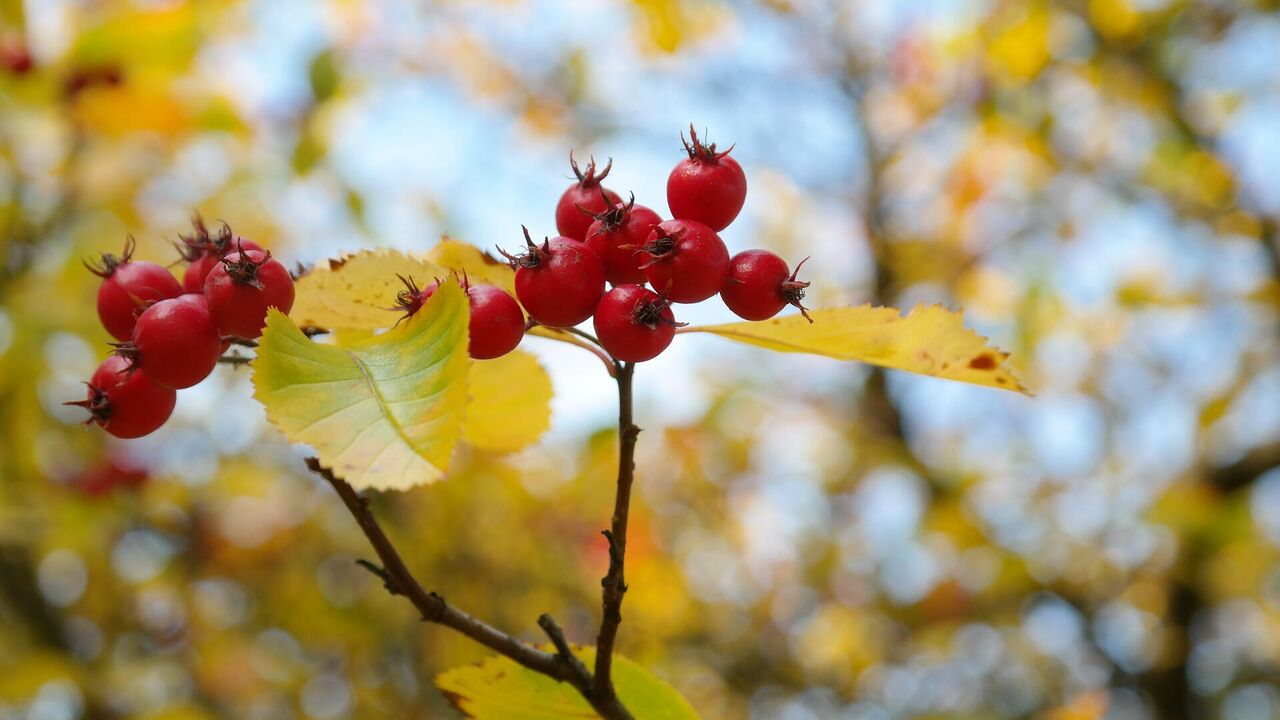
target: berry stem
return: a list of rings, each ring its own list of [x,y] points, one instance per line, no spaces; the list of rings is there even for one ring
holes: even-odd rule
[[[590,334],[573,328],[546,328],[547,333],[538,336],[566,343],[581,348],[590,352],[600,359],[609,375],[613,378],[617,378],[617,361],[604,349],[597,338]],[[534,321],[530,320],[529,330],[539,325]]]

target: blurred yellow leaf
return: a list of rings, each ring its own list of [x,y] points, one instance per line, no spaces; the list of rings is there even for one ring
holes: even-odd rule
[[[469,717],[487,720],[554,720],[562,718],[598,718],[597,714],[573,687],[527,669],[504,657],[490,657],[478,665],[470,665],[447,671],[436,678],[436,685],[456,708]],[[634,717],[646,720],[697,720],[698,716],[690,704],[667,683],[640,666],[618,655],[613,656],[614,679],[618,695]],[[594,663],[595,648],[582,648],[575,651],[589,667]]]
[[[152,132],[168,137],[177,136],[189,128],[189,115],[185,107],[164,91],[126,83],[120,86],[87,88],[78,94],[72,106],[72,114],[78,124],[90,131],[97,131],[110,136],[119,136],[142,131]]]
[[[1017,83],[1023,83],[1035,77],[1049,61],[1049,33],[1050,17],[1048,8],[1044,4],[1037,3],[1029,7],[1017,6],[1021,15],[998,32],[992,40],[988,49],[988,60],[999,74]]]
[[[710,326],[685,328],[677,332],[707,332],[740,342],[783,352],[811,353],[843,360],[851,360],[936,377],[1021,392],[1028,392],[1005,365],[1009,354],[988,346],[985,338],[964,327],[962,313],[952,312],[940,306],[918,306],[905,317],[894,307],[859,306],[811,310],[814,322],[810,323],[798,315],[757,322],[741,322]]]
[[[291,441],[313,445],[322,463],[346,479],[354,488],[405,489],[441,479],[461,432],[466,395],[468,311],[466,297],[459,285],[445,283],[418,312],[386,333],[340,346],[312,342],[286,317],[273,309],[259,347],[254,373],[255,396],[265,407],[269,419]]]
[[[307,272],[296,284],[296,301],[289,315],[299,326],[315,326],[331,329],[370,330],[391,327],[403,316],[394,310],[397,294],[405,288],[397,275],[413,278],[422,286],[447,273],[443,269],[424,260],[393,251],[363,251],[321,264]]]
[[[550,378],[535,356],[525,351],[516,350],[496,359],[472,362],[468,378],[469,402],[466,409],[463,430],[464,439],[475,447],[494,452],[514,452],[534,443],[550,426],[550,403],[553,393]]]

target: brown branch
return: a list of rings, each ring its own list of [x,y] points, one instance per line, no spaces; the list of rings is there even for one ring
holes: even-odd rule
[[[558,656],[538,649],[450,605],[438,594],[426,591],[412,575],[370,511],[368,499],[362,497],[344,480],[322,466],[316,457],[306,459],[308,469],[330,483],[362,530],[382,563],[382,568],[367,562],[360,563],[380,578],[390,593],[407,598],[419,612],[423,620],[449,627],[528,668],[560,681],[569,681],[581,690],[585,690]]]
[[[635,468],[634,455],[639,429],[633,422],[632,383],[635,363],[621,363],[616,377],[619,396],[619,461],[615,505],[610,529],[603,532],[609,543],[609,568],[601,582],[603,614],[597,641],[593,694],[599,703],[614,708],[618,717],[631,717],[618,701],[612,681],[612,656],[621,620],[621,606],[627,589],[624,568],[630,500]]]
[[[356,562],[379,578],[388,592],[409,599],[424,620],[451,628],[529,669],[573,686],[605,720],[632,720],[632,716],[623,707],[610,686],[607,693],[599,692],[590,671],[572,651],[562,631],[549,614],[543,614],[537,622],[551,640],[556,649],[555,653],[544,652],[450,605],[438,594],[425,590],[413,576],[371,512],[368,499],[360,496],[347,482],[322,465],[316,457],[306,459],[308,469],[330,483],[362,530],[381,562],[381,566],[366,560]],[[630,406],[628,385],[628,416]]]

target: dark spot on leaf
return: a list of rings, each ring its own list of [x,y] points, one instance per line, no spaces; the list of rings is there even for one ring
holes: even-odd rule
[[[989,353],[985,353],[972,359],[968,364],[971,369],[980,370],[994,370],[997,365],[995,358]]]
[[[331,259],[329,261],[329,266],[330,270],[338,270],[342,268],[346,263],[348,259],[344,257],[345,258]]]
[[[997,376],[995,381],[999,384],[1007,384],[1007,380],[1005,378],[1001,376]]]
[[[474,718],[475,716],[470,714],[462,703],[466,700],[461,694],[448,690],[440,689],[441,693],[450,704],[467,718]]]

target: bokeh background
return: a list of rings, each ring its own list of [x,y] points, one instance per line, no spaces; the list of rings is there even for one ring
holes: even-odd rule
[[[944,302],[1014,356],[1035,398],[686,336],[639,372],[640,467],[621,651],[669,679],[709,719],[1071,718],[1280,718],[1280,342],[1280,6],[1273,0],[909,0],[27,0],[0,0],[0,719],[457,718],[431,686],[437,672],[484,657],[480,648],[421,622],[352,562],[369,552],[329,487],[311,478],[250,398],[249,372],[228,367],[181,397],[174,419],[157,435],[127,444],[79,427],[80,411],[63,407],[107,350],[82,260],[138,237],[139,256],[167,263],[193,209],[304,264],[361,247],[426,248],[444,232],[484,247],[519,244],[519,224],[553,233],[552,208],[568,177],[567,151],[615,160],[609,185],[665,213],[664,182],[690,121],[733,151],[750,176],[746,210],[724,237],[733,251],[762,245],[806,264],[813,304]],[[540,446],[511,457],[463,453],[449,481],[376,500],[377,511],[425,584],[463,607],[532,639],[537,614],[551,610],[578,642],[593,638],[615,453],[613,388],[592,357],[530,338],[556,380],[554,427]],[[681,312],[688,322],[729,320],[715,302]]]

